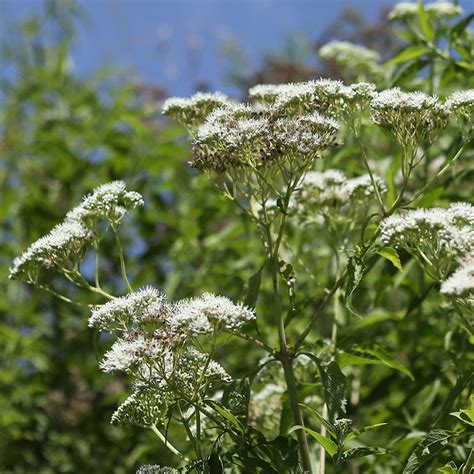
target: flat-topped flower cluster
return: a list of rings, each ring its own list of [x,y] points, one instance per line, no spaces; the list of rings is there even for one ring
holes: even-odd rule
[[[453,268],[453,264],[474,253],[474,206],[467,203],[455,203],[446,208],[416,209],[405,213],[391,216],[382,221],[380,226],[382,242],[386,245],[392,245],[399,248],[403,248],[415,257],[429,275],[434,279],[440,281],[444,280]]]
[[[212,347],[217,336],[223,332],[232,333],[256,318],[253,310],[241,304],[236,304],[227,298],[206,293],[197,298],[187,299],[172,303],[167,302],[165,295],[152,287],[147,287],[119,298],[115,299],[93,309],[89,322],[91,327],[117,334],[118,337],[99,365],[104,372],[120,370],[134,375],[134,392],[118,409],[113,416],[113,421],[132,422],[139,425],[148,426],[159,423],[169,406],[179,398],[191,403],[204,398],[219,384],[231,382],[230,375],[208,354],[197,349],[196,340],[200,338],[199,348],[203,348],[203,337]]]
[[[424,5],[425,11],[434,19],[438,21],[442,19],[450,19],[463,14],[463,8],[451,2],[433,2]],[[389,20],[409,21],[417,17],[419,8],[417,3],[405,2],[400,2],[395,5],[388,15]]]
[[[37,282],[42,270],[52,270],[62,273],[67,273],[76,267],[82,259],[86,250],[97,238],[97,228],[104,220],[112,225],[116,225],[120,222],[127,211],[143,205],[143,199],[139,193],[127,190],[124,181],[115,181],[99,186],[89,195],[85,196],[82,203],[68,213],[62,223],[53,228],[50,233],[34,242],[28,249],[14,260],[10,272],[10,278],[23,280],[30,283]]]

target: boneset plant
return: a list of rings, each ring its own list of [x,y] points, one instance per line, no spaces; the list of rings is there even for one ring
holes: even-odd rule
[[[66,301],[92,307],[88,325],[114,341],[99,364],[103,372],[124,371],[131,379],[131,394],[112,415],[112,423],[130,423],[151,429],[176,458],[175,468],[146,464],[139,473],[190,472],[315,472],[324,472],[330,459],[333,472],[344,472],[355,458],[390,454],[389,446],[370,446],[354,440],[367,431],[385,426],[384,421],[357,429],[348,414],[347,403],[358,403],[357,373],[351,372],[353,387],[348,401],[347,377],[354,364],[382,364],[413,378],[412,372],[381,347],[361,343],[350,351],[338,347],[338,332],[346,319],[359,313],[353,301],[362,280],[378,273],[385,259],[399,269],[413,256],[417,269],[457,317],[453,322],[465,339],[472,336],[474,233],[474,206],[462,201],[441,207],[415,207],[462,157],[472,140],[473,90],[456,91],[447,98],[393,88],[378,91],[374,84],[363,82],[348,85],[336,80],[320,79],[303,83],[255,86],[249,90],[249,103],[239,103],[219,93],[166,100],[162,111],[188,128],[192,149],[191,166],[202,172],[217,191],[231,200],[252,225],[252,233],[262,241],[262,262],[249,282],[247,304],[205,292],[190,299],[171,301],[154,285],[135,289],[129,278],[118,228],[129,211],[144,205],[142,197],[119,180],[99,187],[65,216],[65,220],[14,260],[10,275],[53,293]],[[235,380],[228,371],[223,353],[230,337],[239,338],[261,351],[261,361],[247,376]],[[109,232],[113,237],[124,294],[112,295],[101,268],[100,250]],[[450,125],[460,137],[457,149],[432,171],[427,165],[431,150]],[[387,169],[370,148],[369,133],[383,132],[398,152]],[[94,300],[78,300],[54,286],[54,274],[62,275],[70,284],[94,294]],[[334,59],[361,53],[354,47],[332,44],[320,53]],[[424,444],[419,445],[407,461],[405,472],[424,461]],[[356,145],[350,166],[345,167],[339,155],[349,141]],[[329,313],[332,325],[329,339],[314,338]],[[443,446],[463,432],[441,435],[435,430],[428,434]],[[410,8],[398,6],[391,16],[404,21],[411,16]],[[309,301],[299,301],[299,286],[312,284]],[[263,306],[256,303],[260,285],[269,295]],[[375,62],[380,59],[366,52],[358,59]],[[94,265],[93,277],[85,276],[85,266]]]

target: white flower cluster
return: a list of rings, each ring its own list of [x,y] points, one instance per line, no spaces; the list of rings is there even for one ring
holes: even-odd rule
[[[105,355],[100,364],[101,369],[106,372],[118,370],[128,372],[135,377],[137,391],[119,408],[114,416],[113,421],[124,421],[131,420],[138,424],[145,424],[163,415],[163,409],[180,397],[189,400],[195,396],[204,397],[219,384],[231,382],[231,378],[219,363],[211,359],[209,355],[197,350],[195,346],[197,337],[207,336],[213,340],[223,331],[232,333],[255,318],[254,311],[241,304],[235,304],[227,298],[206,293],[196,298],[182,300],[175,303],[168,303],[164,295],[156,289],[149,286],[93,309],[88,325],[101,329],[118,333],[119,337]],[[156,403],[149,396],[150,389],[158,396]],[[144,396],[151,402],[151,408],[142,402]]]
[[[379,93],[370,101],[372,119],[374,123],[388,130],[398,143],[404,147],[408,146],[413,150],[425,141],[432,142],[446,126],[449,115],[449,108],[440,103],[438,98],[419,92],[403,92],[398,88],[392,88]]]
[[[150,321],[162,322],[168,319],[169,313],[169,305],[167,304],[165,295],[153,287],[148,286],[122,297],[110,301],[103,305],[95,307],[89,320],[89,326],[94,327],[102,331],[127,330],[130,324],[139,326],[143,323]]]
[[[455,91],[446,101],[445,106],[451,111],[458,123],[467,141],[473,130],[474,100],[474,89]]]
[[[466,203],[456,203],[445,209],[441,208],[419,209],[410,211],[403,214],[390,216],[382,221],[380,226],[382,242],[386,245],[392,245],[403,248],[415,257],[431,277],[440,281],[447,277],[453,266],[453,262],[473,253],[474,249],[474,207]]]
[[[375,193],[375,190],[369,175],[363,175],[355,178],[349,179],[339,170],[331,169],[323,172],[315,171],[308,172],[305,176],[296,195],[292,203],[292,207],[299,216],[305,218],[309,218],[320,213],[341,215],[342,207],[349,206],[348,211],[365,211]],[[383,180],[379,177],[375,176],[374,178],[380,192],[382,193],[386,192],[386,186]]]
[[[165,295],[149,285],[144,288],[106,303],[93,309],[89,322],[89,326],[108,331],[126,331],[131,327],[140,327],[148,323],[153,323],[158,328],[167,327],[174,335],[190,336],[210,334],[216,331],[234,332],[248,322],[255,319],[254,311],[241,304],[235,304],[228,298],[207,293],[195,298],[182,300],[173,304],[167,303]]]
[[[247,105],[240,104],[218,109],[209,115],[203,124],[199,127],[193,143],[193,158],[192,165],[201,169],[212,169],[218,171],[223,171],[229,168],[248,167],[254,168],[265,165],[270,165],[276,160],[287,159],[295,161],[301,158],[316,157],[320,155],[323,150],[333,145],[335,135],[338,129],[338,124],[333,120],[315,113],[301,115],[293,117],[282,117],[272,109],[266,109],[260,110]]]
[[[79,221],[89,228],[94,229],[96,225],[104,219],[116,224],[122,219],[126,212],[135,208],[143,206],[144,202],[142,197],[139,193],[132,191],[127,191],[126,184],[122,181],[114,181],[100,186],[93,191],[90,195],[85,196],[81,204],[69,212],[66,216],[66,220],[75,221]]]
[[[143,205],[143,199],[139,193],[127,191],[125,185],[122,181],[115,181],[98,187],[94,192],[83,199],[82,203],[67,214],[63,222],[55,227],[50,233],[36,241],[23,253],[14,260],[10,272],[10,278],[21,279],[30,283],[37,282],[42,268],[62,272],[66,272],[77,266],[82,259],[87,248],[94,241],[96,226],[103,219],[107,219],[112,222],[118,223],[127,210]]]
[[[254,311],[241,304],[235,304],[226,297],[218,296],[208,293],[196,298],[183,300],[176,303],[173,308],[169,324],[173,331],[179,334],[183,333],[195,335],[210,334],[214,331],[218,331],[223,330],[229,332],[237,330],[244,324],[255,319]]]
[[[380,72],[380,68],[379,64],[381,60],[381,56],[378,52],[363,46],[346,41],[333,41],[328,43],[319,49],[319,54],[323,59],[334,62],[344,69],[351,71],[351,73],[358,75],[376,74]]]
[[[451,2],[432,2],[434,3],[425,4],[424,8],[428,14],[437,20],[445,18],[448,19],[453,18],[462,14],[464,10],[459,6]],[[400,2],[395,5],[388,15],[389,20],[395,20],[406,21],[415,18],[418,14],[418,4],[409,2]]]
[[[78,221],[67,221],[54,227],[50,233],[34,242],[26,251],[14,259],[13,263],[10,269],[10,278],[15,279],[21,279],[30,283],[35,283],[38,279],[41,268],[60,271],[74,266],[81,260],[86,248],[93,240],[93,233]]]
[[[162,106],[162,110],[163,114],[171,116],[188,128],[192,129],[206,117],[211,112],[217,108],[231,104],[231,102],[225,94],[219,93],[205,93],[199,92],[189,98],[183,98],[175,97],[167,99]]]
[[[151,465],[142,465],[135,474],[177,474],[179,471],[173,468],[167,466]]]
[[[340,81],[328,79],[319,79],[306,82],[275,85],[259,85],[252,87],[249,91],[249,97],[259,104],[270,106],[270,110],[276,113],[289,115],[297,113],[307,113],[316,110],[322,111],[326,114],[339,116],[343,111],[349,111],[356,106],[367,103],[376,93],[375,84],[363,82],[346,86]]]
[[[474,294],[474,254],[465,260],[463,260],[458,268],[452,274],[452,275],[441,284],[441,293],[449,296],[460,297],[467,297]]]

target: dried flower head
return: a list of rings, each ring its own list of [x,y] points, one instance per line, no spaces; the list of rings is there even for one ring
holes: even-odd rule
[[[472,253],[474,249],[474,229],[473,206],[466,203],[456,203],[445,209],[440,208],[418,209],[403,214],[387,217],[380,225],[382,242],[386,245],[392,245],[403,248],[415,257],[429,275],[433,278],[440,281],[446,278],[452,268],[454,261]]]
[[[20,279],[32,283],[37,282],[42,269],[61,271],[65,269],[69,270],[76,267],[83,258],[86,248],[93,240],[93,234],[83,225],[79,222],[75,221],[67,221],[54,227],[50,233],[34,242],[26,251],[14,259],[10,272],[10,278],[15,279]]]
[[[171,116],[177,120],[182,124],[192,130],[204,120],[207,115],[217,108],[231,104],[231,102],[225,94],[219,93],[205,93],[199,92],[189,98],[179,98],[175,97],[167,99],[164,103],[162,109],[163,114]]]
[[[66,221],[78,221],[94,231],[98,223],[105,219],[115,225],[123,218],[127,211],[144,205],[143,197],[139,193],[132,191],[127,191],[126,184],[122,181],[114,181],[97,187],[91,194],[85,196],[81,204],[69,212],[66,216]]]

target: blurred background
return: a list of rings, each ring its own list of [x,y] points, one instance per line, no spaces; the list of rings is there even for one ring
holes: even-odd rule
[[[205,178],[188,167],[189,152],[183,129],[162,119],[158,103],[168,95],[188,95],[197,90],[222,90],[243,99],[250,85],[306,80],[319,77],[344,78],[336,64],[319,59],[317,49],[332,39],[347,40],[373,48],[386,60],[404,48],[386,17],[392,0],[147,0],[0,0],[0,473],[127,473],[146,463],[172,464],[168,453],[160,449],[152,433],[134,426],[110,427],[109,418],[128,393],[126,377],[100,373],[97,362],[110,343],[87,327],[88,309],[70,305],[45,292],[8,280],[8,269],[14,257],[47,232],[94,187],[118,178],[145,196],[146,209],[136,212],[122,230],[134,288],[153,282],[173,300],[210,291],[243,300],[245,284],[255,272],[255,257],[261,250],[247,223],[232,204],[212,191]],[[224,365],[237,377],[261,356],[244,345],[238,350],[227,350]],[[405,380],[381,378],[376,389],[384,392],[372,411],[383,418],[389,398],[403,395]],[[124,290],[114,276],[120,274],[117,257],[106,248],[102,267],[110,289],[120,295]],[[404,87],[426,64],[414,61],[409,66],[401,65],[398,79]],[[469,69],[453,68],[447,75],[447,92],[452,83],[468,82]],[[54,287],[79,299],[88,297],[54,276]],[[441,352],[431,341],[418,352],[438,361]],[[406,337],[419,331],[412,319],[400,323]],[[392,401],[393,417],[403,418],[398,400]],[[421,365],[422,380],[433,381],[437,367],[427,374]],[[468,14],[474,7],[472,0],[462,0],[460,4]],[[414,284],[405,290],[414,297],[419,290]],[[245,364],[237,357],[244,352],[249,356]],[[442,332],[437,337],[441,348],[444,340]],[[365,421],[372,415],[365,406]]]
[[[317,70],[316,47],[334,37],[356,40],[386,52],[386,14],[395,0],[148,0],[78,0],[76,4],[76,35],[71,50],[75,70],[83,77],[107,65],[116,67],[133,75],[143,83],[161,85],[170,95],[186,95],[197,89],[217,89],[236,94],[242,82],[251,80],[252,74],[267,74],[269,69],[280,74],[297,74],[314,77]],[[39,12],[42,8],[41,0],[2,0],[0,4],[2,21],[1,38],[7,36],[9,23]],[[14,74],[6,68],[3,73]]]

